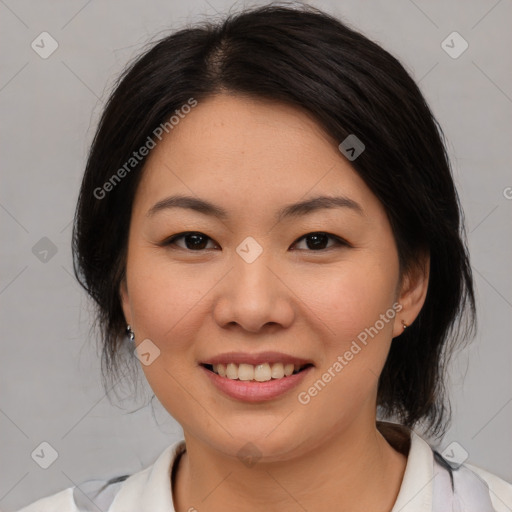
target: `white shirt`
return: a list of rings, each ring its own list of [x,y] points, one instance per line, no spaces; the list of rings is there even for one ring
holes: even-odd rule
[[[480,468],[467,464],[463,464],[452,472],[455,491],[451,489],[450,473],[446,468],[447,462],[435,455],[430,445],[415,432],[395,424],[386,423],[389,427],[402,433],[406,432],[410,439],[406,468],[398,496],[391,512],[512,512],[512,484]],[[39,500],[17,512],[85,512],[101,510],[108,512],[175,512],[170,483],[170,475],[176,461],[185,450],[185,443],[183,439],[167,447],[153,464],[121,481],[116,482],[92,480]]]

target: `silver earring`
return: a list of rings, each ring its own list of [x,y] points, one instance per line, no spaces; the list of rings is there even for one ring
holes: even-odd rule
[[[129,339],[132,343],[135,339],[135,334],[130,325],[127,325],[126,331],[127,331]]]

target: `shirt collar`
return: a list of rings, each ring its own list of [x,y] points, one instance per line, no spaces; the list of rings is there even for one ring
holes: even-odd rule
[[[408,433],[410,437],[410,446],[405,470],[398,496],[391,512],[433,512],[434,461],[433,452],[429,444],[413,431],[395,423],[394,427]]]
[[[129,477],[124,483],[110,507],[109,512],[125,512],[129,511],[146,512],[175,512],[172,496],[171,483],[171,472],[180,455],[185,451],[185,440],[179,440],[165,449],[151,466]]]
[[[179,457],[186,449],[185,440],[179,440],[165,449],[151,466],[129,477],[124,483],[111,506],[109,512],[124,512],[133,510],[139,512],[175,512],[170,484],[172,470]],[[433,481],[434,477],[434,461],[432,449],[429,444],[413,431],[400,425],[384,422],[388,428],[403,436],[407,435],[410,439],[410,444],[405,472],[396,502],[391,512],[432,512]],[[382,431],[384,438],[387,432]]]

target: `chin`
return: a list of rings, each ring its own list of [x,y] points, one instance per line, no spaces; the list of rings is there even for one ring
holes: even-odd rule
[[[222,435],[222,439],[210,439],[208,442],[211,448],[223,453],[228,456],[238,458],[243,462],[247,459],[250,465],[251,461],[270,462],[282,461],[296,457],[311,449],[310,443],[304,435],[303,429],[299,432],[292,431],[283,427],[276,427],[276,423],[273,423],[270,429],[266,423],[264,428],[259,429],[254,426],[250,429],[245,428],[238,431],[230,429],[231,437],[228,434]],[[303,436],[299,438],[299,433]]]

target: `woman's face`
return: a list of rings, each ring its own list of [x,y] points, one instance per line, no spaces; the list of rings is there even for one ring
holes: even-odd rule
[[[150,153],[134,202],[129,235],[126,280],[120,289],[125,316],[134,331],[146,378],[161,403],[182,426],[187,437],[224,454],[237,456],[249,447],[270,461],[298,456],[329,438],[357,428],[374,428],[377,383],[393,337],[402,333],[401,319],[412,322],[422,304],[408,306],[408,295],[399,288],[398,254],[384,208],[336,147],[338,142],[329,139],[309,116],[289,106],[235,95],[219,95],[197,104]],[[295,360],[297,367],[307,363],[309,367],[293,376],[281,376]],[[225,365],[214,369],[229,376],[214,375],[204,364],[217,361]],[[328,208],[325,201],[312,201],[317,197],[342,198]],[[178,206],[165,199],[178,196],[192,198]],[[194,231],[171,241],[171,236]],[[212,208],[196,207],[206,201]]]

